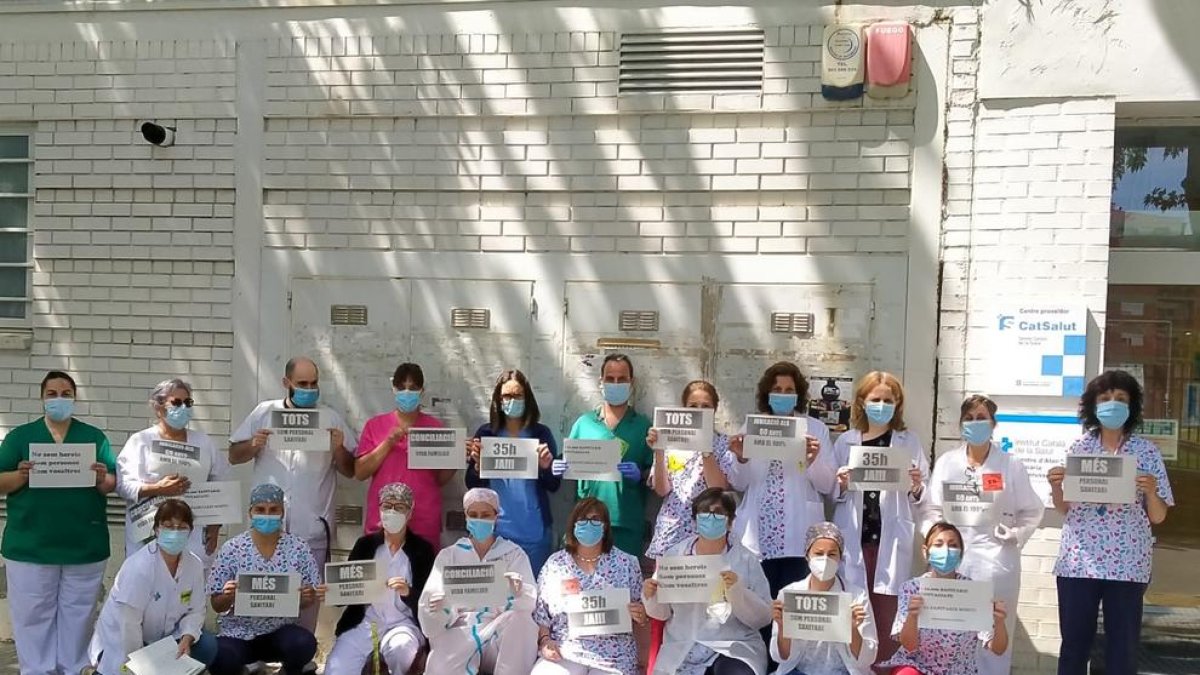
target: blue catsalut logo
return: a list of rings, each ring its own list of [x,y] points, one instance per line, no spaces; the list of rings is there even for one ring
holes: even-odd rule
[[[1014,320],[1014,317],[1010,315],[999,315],[999,330],[1005,330],[1011,327]]]

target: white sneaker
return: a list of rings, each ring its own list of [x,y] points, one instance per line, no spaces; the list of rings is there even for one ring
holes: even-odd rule
[[[261,661],[256,662],[246,666],[246,672],[250,675],[255,675],[260,674],[265,672],[266,668],[266,664]]]

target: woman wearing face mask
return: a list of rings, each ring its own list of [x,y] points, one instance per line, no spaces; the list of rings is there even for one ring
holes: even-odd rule
[[[691,505],[697,533],[672,547],[666,554],[672,556],[719,555],[724,558],[726,569],[721,573],[712,604],[666,604],[658,601],[658,582],[653,578],[646,581],[643,593],[648,615],[666,622],[664,640],[653,670],[654,675],[763,675],[767,668],[767,649],[758,631],[769,625],[771,618],[771,601],[767,581],[756,556],[730,537],[730,529],[735,521],[736,503],[733,493],[720,488],[710,488],[699,495]]]
[[[900,605],[891,630],[894,639],[902,646],[884,666],[893,668],[892,675],[976,675],[980,647],[997,655],[1007,651],[1009,640],[1004,602],[993,602],[993,630],[982,632],[919,628],[919,616],[924,603],[920,593],[920,578],[970,579],[957,571],[963,555],[963,540],[958,528],[942,521],[933,525],[925,537],[924,551],[929,563],[929,571],[922,576],[905,581],[901,586]]]
[[[1040,523],[1045,511],[1044,505],[1034,490],[1022,461],[1005,453],[992,441],[997,405],[987,397],[975,394],[962,403],[960,419],[964,446],[939,457],[933,469],[923,529],[937,522],[948,521],[960,528],[966,544],[961,569],[965,575],[975,580],[993,582],[996,595],[1009,608],[1017,608],[1020,582],[1020,551]],[[1005,675],[1010,672],[1012,656],[1010,649],[998,655],[988,650],[980,651],[979,672],[984,675]],[[954,501],[954,493],[965,493],[991,505],[981,516],[965,516],[944,507],[946,501]],[[1007,617],[1008,633],[1013,633],[1016,611]]]
[[[589,440],[621,440],[621,462],[617,465],[623,480],[616,482],[581,480],[576,483],[577,499],[595,497],[605,504],[610,513],[615,544],[619,549],[636,557],[640,555],[644,545],[646,486],[643,479],[652,464],[653,456],[646,441],[651,424],[650,420],[633,409],[630,402],[634,383],[633,364],[625,354],[608,354],[601,365],[601,391],[604,400],[600,407],[578,417],[567,438]],[[567,461],[559,459],[552,463],[553,474],[560,476],[567,471]]]
[[[274,484],[259,484],[250,493],[250,529],[224,543],[217,553],[206,586],[213,610],[217,613],[220,630],[217,655],[209,670],[212,675],[241,675],[245,665],[260,661],[281,663],[284,675],[299,675],[316,653],[317,643],[313,633],[297,623],[299,617],[242,617],[234,614],[239,573],[297,573],[301,581],[299,592],[301,610],[317,604],[324,591],[312,553],[304,540],[281,530],[284,513],[284,492]]]
[[[450,469],[411,469],[408,465],[408,429],[413,428],[444,427],[440,420],[423,412],[420,406],[424,383],[423,371],[416,363],[401,363],[395,371],[392,380],[396,409],[371,418],[364,427],[358,443],[358,454],[355,465],[355,477],[359,480],[371,480],[368,488],[364,532],[368,534],[379,530],[379,491],[385,485],[401,481],[412,489],[415,501],[414,516],[408,528],[435,546],[440,545],[442,528],[442,487],[450,481],[456,472]]]
[[[117,491],[126,501],[126,556],[130,556],[154,535],[144,526],[138,527],[164,497],[186,498],[185,493],[194,483],[227,480],[230,468],[224,452],[218,452],[214,443],[208,435],[198,430],[188,428],[194,411],[191,385],[175,377],[159,383],[152,392],[149,403],[157,418],[156,425],[130,436],[117,459],[118,473]],[[189,549],[208,566],[216,549],[220,525],[209,525],[193,530]]]
[[[468,535],[438,552],[432,571],[419,600],[420,625],[429,642],[430,649],[425,672],[440,675],[474,675],[482,670],[497,675],[528,675],[536,658],[537,628],[532,617],[536,595],[536,586],[527,556],[523,550],[511,542],[495,534],[495,525],[500,512],[499,496],[492,489],[472,487],[463,497]],[[447,601],[443,576],[447,566],[475,565],[492,562],[508,581],[508,595],[502,606],[474,607],[455,606]]]
[[[168,498],[159,505],[154,516],[154,541],[127,557],[119,570],[98,618],[89,651],[98,675],[120,675],[131,652],[167,637],[178,641],[178,655],[186,654],[207,666],[214,661],[217,651],[217,637],[202,630],[205,617],[205,578],[201,560],[188,550],[194,515],[189,506],[181,500]]]
[[[540,410],[533,390],[524,374],[519,370],[506,370],[498,377],[492,396],[489,422],[479,427],[467,443],[468,461],[466,476],[466,487],[488,487],[499,493],[502,511],[496,527],[499,535],[521,547],[529,557],[534,575],[538,574],[551,552],[552,522],[549,495],[559,489],[562,479],[551,471],[553,461],[557,456],[557,445],[551,430],[539,422]],[[479,474],[479,454],[483,437],[537,438],[538,442],[539,467],[537,479],[480,479]]]
[[[1133,433],[1142,420],[1143,394],[1140,383],[1126,371],[1108,371],[1091,380],[1080,399],[1079,416],[1086,432],[1070,447],[1069,454],[1131,457],[1136,464],[1137,500],[1131,504],[1070,503],[1063,498],[1064,467],[1051,468],[1048,475],[1054,507],[1065,516],[1058,559],[1054,570],[1057,577],[1059,619],[1062,639],[1058,670],[1059,675],[1084,675],[1096,633],[1099,606],[1104,608],[1106,672],[1115,675],[1131,675],[1137,672],[1136,662],[1142,618],[1143,598],[1151,573],[1152,525],[1164,523],[1169,507],[1174,505],[1173,495],[1160,451],[1152,442]]]
[[[845,579],[855,585],[867,588],[877,626],[889,626],[897,613],[897,596],[908,572],[912,555],[912,539],[926,493],[924,486],[930,472],[926,453],[916,435],[906,430],[904,419],[904,392],[899,380],[889,373],[875,371],[864,376],[857,385],[851,413],[851,429],[840,436],[834,447],[835,466],[839,466],[833,497],[835,503],[834,520],[846,538]],[[849,465],[852,446],[904,447],[911,454],[910,483],[906,491],[849,491]],[[878,656],[880,660],[889,658],[898,646],[890,637],[880,634]]]
[[[540,657],[531,675],[596,675],[611,673],[634,675],[638,668],[638,653],[634,635],[630,633],[596,636],[572,637],[568,628],[568,614],[572,597],[584,591],[616,588],[628,593],[630,618],[633,625],[645,625],[646,613],[641,601],[642,577],[637,559],[613,546],[613,537],[607,510],[602,502],[594,498],[585,498],[577,503],[568,518],[565,548],[552,555],[538,580],[538,600],[534,616],[539,627],[538,648]]]
[[[838,573],[844,556],[844,540],[838,527],[829,521],[810,526],[807,533],[806,557],[811,571],[807,579],[785,586],[777,596],[773,606],[773,623],[770,647],[772,658],[780,664],[777,672],[783,675],[869,675],[877,653],[877,632],[865,589],[847,584]],[[850,644],[785,638],[782,633],[784,592],[812,591],[845,593],[852,598],[851,616]]]
[[[380,492],[380,518],[382,531],[362,536],[355,544],[348,560],[375,560],[380,574],[386,575],[387,589],[372,605],[352,605],[345,608],[336,628],[336,640],[325,665],[325,675],[360,675],[365,664],[376,655],[392,674],[402,675],[408,671],[425,641],[417,624],[418,600],[433,567],[434,547],[417,535],[406,530],[414,505],[412,490],[401,482],[383,486]]]
[[[91,615],[99,594],[106,561],[110,552],[105,495],[115,489],[115,459],[104,432],[73,417],[77,390],[74,380],[66,372],[50,371],[39,387],[45,416],[11,430],[0,444],[0,494],[6,495],[7,515],[0,552],[5,560],[9,605],[20,673],[32,675],[51,675],[58,672],[78,672],[87,665],[87,643],[91,628]],[[94,447],[96,462],[90,466],[95,473],[95,487],[61,488],[29,488],[30,472],[36,468],[29,460],[31,444],[84,444]]]

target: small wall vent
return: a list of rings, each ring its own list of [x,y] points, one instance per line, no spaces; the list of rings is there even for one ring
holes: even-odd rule
[[[771,332],[776,333],[784,333],[812,335],[814,327],[814,315],[809,313],[773,312],[771,316]]]
[[[330,323],[334,326],[364,326],[368,325],[368,308],[364,305],[346,305],[336,304],[330,306]]]
[[[481,330],[486,330],[490,328],[490,310],[483,308],[451,308],[451,324],[454,329],[463,330],[468,330],[472,329]]]
[[[623,332],[657,332],[659,329],[659,312],[650,310],[622,310],[619,314],[619,330]]]
[[[698,92],[761,92],[764,60],[764,31],[755,29],[720,31],[675,31],[655,33],[622,34],[620,43],[619,92],[623,94],[643,93]]]

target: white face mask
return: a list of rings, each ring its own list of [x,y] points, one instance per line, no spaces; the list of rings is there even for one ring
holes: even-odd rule
[[[380,511],[380,520],[383,528],[387,533],[396,534],[404,530],[408,520],[408,514],[399,511],[387,510]]]
[[[834,579],[837,573],[839,565],[838,560],[829,558],[828,556],[817,556],[809,558],[808,562],[812,576],[823,583]]]

